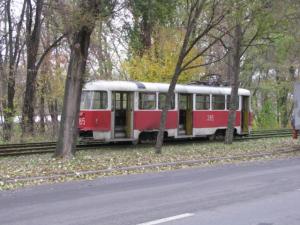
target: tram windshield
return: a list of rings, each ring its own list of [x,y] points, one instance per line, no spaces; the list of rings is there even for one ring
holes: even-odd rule
[[[83,91],[81,97],[80,109],[82,110],[91,109],[106,109],[107,107],[107,92],[103,91]]]

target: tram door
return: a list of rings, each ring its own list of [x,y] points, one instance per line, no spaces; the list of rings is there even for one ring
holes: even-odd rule
[[[181,135],[192,135],[193,133],[193,95],[191,94],[179,94],[179,127],[178,134]]]
[[[249,131],[249,110],[250,112],[249,107],[249,96],[242,96],[242,108],[241,112],[242,118],[241,116],[242,128],[242,133],[248,133]]]
[[[131,138],[132,136],[133,122],[133,93],[129,92],[113,92],[112,98],[113,104],[113,112],[114,138]]]

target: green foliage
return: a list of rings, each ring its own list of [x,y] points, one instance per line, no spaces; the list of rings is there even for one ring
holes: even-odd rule
[[[272,129],[280,127],[279,126],[276,117],[276,112],[274,109],[273,103],[269,100],[267,100],[264,104],[261,110],[258,114],[254,121],[253,127],[255,128],[253,129]]]
[[[143,17],[147,19],[152,24],[157,22],[161,24],[165,24],[170,22],[170,20],[169,20],[174,14],[175,9],[178,2],[178,0],[131,0],[131,5],[134,16],[139,17]]]
[[[289,35],[282,35],[276,39],[274,45],[275,43],[276,57],[277,61],[282,63],[288,58],[291,48],[296,45],[294,37]]]
[[[258,7],[261,3],[261,7],[254,11],[255,19],[252,27],[245,34],[248,40],[258,31],[258,38],[253,44],[247,51],[245,55],[241,73],[241,80],[244,88],[248,88],[254,91],[256,96],[251,99],[254,100],[253,108],[257,113],[257,119],[254,124],[258,128],[286,127],[292,110],[292,101],[291,96],[293,83],[297,80],[297,73],[291,72],[291,68],[297,68],[299,71],[299,31],[295,28],[297,23],[296,15],[299,15],[299,2],[296,8],[296,1],[284,1],[274,0],[272,1],[254,1]],[[272,109],[268,108],[270,101],[263,106],[261,111],[261,105],[267,97],[272,99]],[[270,112],[266,112],[267,108]]]
[[[57,67],[51,71],[45,72],[43,70],[38,78],[38,86],[37,90],[38,92],[38,96],[42,96],[44,97],[46,102],[52,102],[56,100],[58,101],[59,106],[61,106],[63,102],[64,90],[64,88],[66,73],[63,68]]]
[[[129,41],[130,51],[136,54],[143,51],[145,47],[142,42],[142,35],[147,28],[149,32],[153,32],[153,27],[157,25],[165,25],[166,27],[172,23],[173,18],[175,18],[176,8],[179,4],[179,0],[130,0],[130,6],[133,16],[134,21],[133,26],[129,25],[125,27],[128,33],[127,37]]]

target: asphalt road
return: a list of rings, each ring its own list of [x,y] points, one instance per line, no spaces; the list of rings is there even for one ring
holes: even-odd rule
[[[167,172],[104,178],[93,181],[70,182],[62,184],[46,185],[14,191],[0,191],[0,225],[51,225],[55,224],[64,225],[151,225],[159,224],[170,225],[300,225],[300,158],[295,159],[281,160],[256,163],[250,163],[239,165],[230,165],[210,168],[186,169]]]

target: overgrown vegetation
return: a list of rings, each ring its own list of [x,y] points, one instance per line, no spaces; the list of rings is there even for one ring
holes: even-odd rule
[[[269,100],[267,101],[266,101],[259,113],[256,115],[256,119],[254,121],[254,127],[252,127],[256,130],[261,129],[274,129],[279,128],[279,126],[274,109],[272,102]]]

